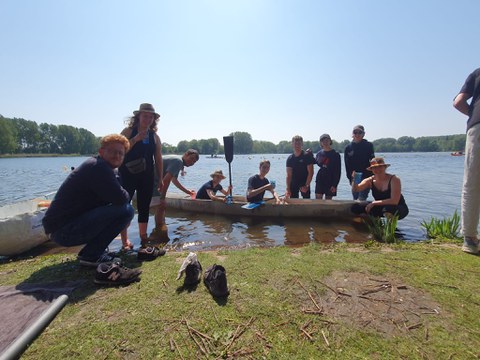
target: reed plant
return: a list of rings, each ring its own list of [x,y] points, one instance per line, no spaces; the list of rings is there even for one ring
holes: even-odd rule
[[[382,217],[382,218],[370,216],[366,222],[368,228],[375,240],[386,243],[397,243],[399,240],[396,235],[396,231],[398,220],[398,215],[393,215],[391,216]]]
[[[433,239],[439,238],[454,239],[459,239],[460,217],[456,210],[451,218],[447,217],[440,219],[431,217],[433,218],[428,222],[424,220],[422,221],[421,225],[425,230],[428,238]]]

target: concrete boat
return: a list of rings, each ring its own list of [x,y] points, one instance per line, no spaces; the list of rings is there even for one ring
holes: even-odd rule
[[[0,207],[0,256],[9,256],[16,255],[29,250],[47,241],[48,239],[43,229],[42,220],[51,201],[39,198],[20,202]]]
[[[192,212],[228,216],[249,216],[253,217],[294,218],[351,218],[354,216],[351,210],[351,206],[357,202],[353,200],[327,200],[305,199],[288,199],[282,204],[276,204],[271,200],[266,199],[265,203],[250,209],[244,207],[249,204],[244,197],[238,196],[233,196],[233,203],[229,204],[223,202],[207,200],[193,199],[186,195],[171,193],[166,197],[167,208],[188,212]],[[159,197],[153,197],[150,207],[156,207],[159,203]]]

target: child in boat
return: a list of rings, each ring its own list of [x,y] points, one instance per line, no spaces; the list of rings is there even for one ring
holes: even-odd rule
[[[275,188],[274,184],[270,183],[266,176],[270,169],[270,160],[264,160],[260,162],[259,169],[259,174],[253,176],[249,178],[246,197],[248,202],[259,202],[263,201],[264,194],[267,190],[271,192],[274,197],[277,204],[279,204],[280,200],[277,194],[274,189]]]
[[[227,198],[226,196],[229,194],[232,188],[230,185],[226,191],[220,183],[223,179],[227,178],[223,174],[222,170],[217,170],[209,176],[213,179],[202,185],[202,186],[197,192],[196,199],[204,199],[208,200],[221,201],[225,202]],[[219,191],[225,195],[225,197],[216,196],[216,193]]]

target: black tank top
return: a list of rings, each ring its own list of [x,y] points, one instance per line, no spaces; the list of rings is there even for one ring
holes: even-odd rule
[[[388,184],[388,188],[384,191],[380,191],[380,190],[376,188],[373,182],[374,177],[373,176],[371,177],[372,187],[372,194],[375,200],[383,200],[391,198],[391,181],[394,175],[392,175],[389,180]],[[402,194],[401,195],[400,199],[397,205],[401,205],[406,204],[405,200]]]
[[[144,157],[146,161],[147,171],[153,171],[153,155],[155,152],[156,147],[154,135],[153,131],[149,130],[148,135],[149,140],[147,145],[142,141],[138,141],[129,151],[125,156],[124,163]],[[138,134],[138,127],[134,127],[129,138],[130,140]]]

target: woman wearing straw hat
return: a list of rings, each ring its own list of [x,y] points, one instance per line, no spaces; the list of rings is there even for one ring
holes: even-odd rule
[[[138,223],[141,243],[141,248],[145,248],[148,242],[147,235],[147,228],[149,216],[149,208],[152,196],[154,183],[154,166],[156,167],[158,174],[163,174],[162,147],[161,141],[156,132],[158,121],[160,117],[151,104],[144,103],[139,106],[139,110],[133,111],[134,116],[130,117],[128,125],[121,133],[130,141],[130,150],[126,155],[123,163],[119,170],[122,177],[123,186],[132,198],[136,191],[137,195]],[[123,248],[130,251],[134,245],[129,241],[127,232],[128,226],[121,233]],[[162,186],[162,177],[158,181],[158,186]]]
[[[220,184],[221,181],[226,178],[223,174],[222,170],[216,170],[210,175],[212,179],[204,184],[198,191],[196,195],[196,199],[201,199],[221,201],[226,202],[226,196],[230,193],[231,187],[230,185],[227,190],[223,189],[223,188]],[[225,195],[225,197],[220,197],[215,195],[219,191]]]
[[[368,189],[372,189],[372,194],[375,200],[372,202],[355,204],[352,208],[352,212],[359,214],[365,213],[376,217],[397,215],[399,220],[405,218],[409,211],[404,198],[401,192],[401,183],[400,178],[395,175],[390,174],[386,172],[386,168],[391,165],[386,163],[382,157],[375,157],[370,162],[370,166],[366,169],[373,172],[373,176],[363,179],[358,185],[355,181],[355,171],[352,175],[352,191],[359,192]]]

